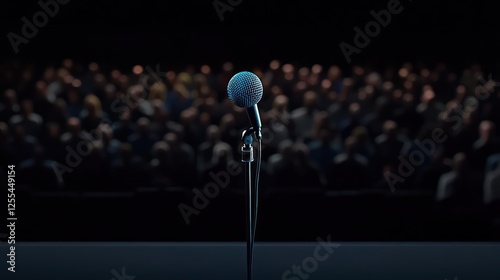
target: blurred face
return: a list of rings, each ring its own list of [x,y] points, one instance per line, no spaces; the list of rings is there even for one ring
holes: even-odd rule
[[[76,118],[70,118],[68,121],[68,129],[72,134],[76,134],[80,132],[80,121]]]
[[[5,92],[5,99],[7,104],[11,105],[15,103],[16,101],[16,92],[14,90],[10,89]]]
[[[491,122],[487,121],[480,123],[480,132],[481,138],[485,139],[489,139],[494,135],[495,129],[494,124]]]
[[[172,133],[168,133],[165,137],[166,142],[172,147],[176,147],[178,142],[178,138],[176,134]]]
[[[314,93],[306,93],[304,100],[304,106],[308,108],[313,108],[316,104],[316,97]]]
[[[331,141],[332,137],[332,133],[328,130],[327,129],[323,129],[320,133],[320,138],[323,143],[327,143]]]
[[[219,131],[217,127],[210,127],[207,132],[207,136],[210,141],[212,141],[217,140],[219,135]]]
[[[69,102],[74,104],[78,103],[79,100],[78,95],[76,92],[77,91],[70,91],[68,94],[68,100]]]
[[[23,102],[22,107],[24,114],[28,115],[32,113],[33,111],[33,105],[31,101],[29,100],[27,100]]]

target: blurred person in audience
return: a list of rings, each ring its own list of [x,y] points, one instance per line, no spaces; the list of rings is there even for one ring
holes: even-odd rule
[[[47,90],[47,85],[45,81],[40,80],[35,83],[35,96],[33,100],[33,111],[42,117],[42,118],[46,122],[54,108],[55,99],[50,100]]]
[[[115,139],[113,134],[113,130],[110,125],[106,124],[100,124],[97,129],[97,132],[101,134],[102,136],[102,148],[105,154],[106,161],[110,163],[118,159],[119,157],[120,150],[121,146],[121,142],[119,140]]]
[[[173,175],[172,172],[174,171],[173,166],[175,164],[170,152],[170,147],[165,141],[159,141],[154,144],[152,151],[153,156],[148,166],[151,177],[151,185],[154,187],[170,187],[174,186],[172,179]]]
[[[138,155],[142,157],[144,161],[149,161],[151,155],[150,153],[153,146],[157,139],[151,133],[150,122],[148,118],[142,117],[137,122],[137,128],[135,132],[128,137],[127,142],[131,144],[136,155]]]
[[[396,164],[401,153],[403,148],[407,141],[403,136],[399,134],[398,129],[397,122],[390,120],[384,122],[383,133],[375,138],[375,145],[377,152],[377,160],[382,166]]]
[[[222,71],[216,75],[216,78],[215,89],[218,94],[218,98],[217,96],[218,101],[222,101],[223,98],[225,98],[225,94],[220,94],[226,92],[228,83],[234,74],[236,74],[233,63],[229,61],[227,61],[223,63],[222,67]]]
[[[334,157],[340,154],[342,146],[335,143],[335,139],[338,139],[336,129],[333,125],[332,127],[323,127],[319,129],[317,139],[309,143],[309,154],[312,161],[319,166],[322,171],[326,172],[331,165],[333,161]]]
[[[51,66],[44,68],[43,75],[43,80],[41,80],[45,83],[46,87],[47,97],[50,102],[54,102],[58,96],[56,96],[54,92],[50,89],[50,85],[54,82],[55,82],[57,77],[55,68]]]
[[[274,102],[276,97],[281,95],[285,96],[281,87],[277,85],[273,85],[269,90],[268,92],[264,91],[268,94],[263,94],[261,101],[259,101],[259,109],[264,111],[267,112],[273,109]],[[287,108],[288,106],[288,99],[287,101]]]
[[[223,113],[222,107],[221,106],[217,101],[215,98],[210,96],[202,100],[200,105],[198,106],[200,114],[206,114],[210,116],[211,123],[219,123],[222,117]]]
[[[229,164],[234,164],[238,166],[240,164],[234,162],[233,154],[234,154],[232,147],[228,144],[223,142],[219,142],[213,146],[212,152],[212,156],[209,166],[208,164],[201,174],[201,185],[204,186],[209,183],[214,181],[214,174],[218,174],[219,172],[224,171],[224,172],[230,168]],[[241,172],[232,177],[227,183],[231,184],[225,188],[229,187],[233,188],[235,187],[243,189],[244,183],[243,172]]]
[[[442,175],[450,171],[451,167],[451,163],[449,159],[445,158],[444,149],[440,148],[436,148],[429,158],[429,163],[421,165],[415,173],[415,182],[413,187],[421,189],[429,189],[433,191],[436,191],[439,181]]]
[[[215,145],[221,142],[220,128],[215,125],[210,125],[207,130],[206,135],[206,140],[198,146],[197,151],[197,167],[199,171],[205,171],[209,165],[212,159],[213,153],[213,149]]]
[[[369,131],[371,137],[374,138],[378,136],[383,133],[383,125],[385,121],[387,118],[383,116],[385,115],[384,111],[386,110],[386,106],[388,106],[388,103],[378,102],[374,105],[374,110],[371,112],[367,113],[367,115],[361,120],[361,124],[365,126]]]
[[[119,158],[112,163],[110,167],[110,183],[112,188],[119,190],[131,190],[144,185],[147,185],[149,178],[145,167],[145,163],[142,158],[134,153],[132,145],[128,143],[121,143]]]
[[[49,123],[56,123],[60,125],[61,127],[65,127],[68,118],[66,102],[63,99],[60,98],[56,99],[51,110],[46,118],[44,118],[44,124]]]
[[[198,147],[198,146],[202,141],[203,136],[204,136],[198,121],[198,112],[196,108],[192,107],[185,110],[181,113],[180,118],[180,123],[183,127],[183,131],[184,133],[183,138],[187,144],[194,148]]]
[[[359,154],[359,143],[355,137],[350,136],[346,138],[344,145],[344,151],[333,159],[333,163],[328,170],[326,178],[329,186],[332,189],[355,189],[370,188],[370,183],[369,162],[367,158]]]
[[[81,123],[79,119],[74,117],[72,117],[68,119],[67,124],[67,132],[63,133],[61,137],[61,141],[64,146],[68,146],[72,148],[75,150],[77,149],[77,145],[81,142],[88,142],[91,137],[89,134],[81,129]]]
[[[22,126],[26,134],[35,137],[40,137],[41,129],[43,124],[43,120],[41,116],[33,112],[33,102],[30,100],[22,100],[22,107],[21,114],[12,116],[9,121],[9,125],[12,127]]]
[[[359,143],[359,154],[363,156],[368,159],[371,164],[376,155],[376,151],[375,147],[371,141],[368,130],[363,126],[356,126],[352,131],[351,136],[355,137],[356,138],[358,143]]]
[[[293,122],[295,136],[297,139],[301,139],[306,142],[310,141],[311,137],[311,129],[314,124],[314,120],[315,116],[318,112],[316,108],[317,96],[316,92],[312,91],[308,91],[304,94],[302,107],[295,109],[291,114],[291,119]]]
[[[16,115],[20,114],[21,110],[19,105],[17,101],[17,95],[15,90],[11,89],[7,89],[4,93],[4,99],[2,103],[0,103],[0,121],[3,122],[7,123],[14,115]]]
[[[202,132],[202,135],[206,135],[206,132],[209,126],[213,123],[212,118],[209,113],[205,112],[204,112],[199,115],[199,120],[198,120],[201,132]],[[204,141],[202,140],[204,139],[200,139],[200,142]]]
[[[332,89],[336,92],[340,92],[342,88],[342,70],[337,65],[333,65],[328,69],[327,78],[332,84]]]
[[[81,103],[80,97],[77,91],[73,89],[68,91],[67,96],[67,111],[69,116],[72,117],[80,117],[83,110],[82,101]]]
[[[281,142],[278,148],[278,153],[270,156],[268,160],[267,171],[270,175],[272,184],[270,185],[276,188],[289,188],[295,186],[296,178],[294,163],[294,142],[288,139],[282,142]]]
[[[453,158],[452,167],[451,171],[442,175],[439,180],[436,195],[436,200],[440,202],[447,201],[453,202],[454,204],[465,207],[472,203],[476,203],[482,199],[482,190],[478,186],[477,178],[474,173],[470,171],[470,163],[467,157],[464,153],[458,153]]]
[[[160,139],[167,133],[172,132],[176,133],[180,133],[182,129],[183,129],[181,125],[171,120],[170,121],[169,112],[164,108],[162,100],[155,99],[151,101],[153,109],[153,113],[151,117],[151,131],[156,137]]]
[[[148,98],[151,102],[157,99],[158,100],[164,104],[167,98],[167,94],[168,90],[166,84],[162,82],[156,82],[149,88],[148,97]]]
[[[34,154],[34,150],[35,146],[38,142],[36,138],[30,135],[27,135],[24,126],[18,125],[13,128],[14,132],[13,138],[9,141],[8,146],[10,151],[11,151],[14,158],[14,163],[19,163],[25,160],[32,158]]]
[[[80,116],[82,129],[88,132],[96,129],[98,125],[102,122],[103,119],[107,117],[105,113],[104,113],[102,109],[101,102],[97,96],[92,94],[88,94],[84,100],[84,110],[82,111]]]
[[[423,119],[421,115],[416,111],[414,102],[414,98],[413,94],[409,93],[405,93],[402,98],[402,107],[398,109],[394,112],[394,119],[400,129],[406,132],[405,134],[411,139],[415,138],[421,127],[423,123]]]
[[[295,178],[293,187],[300,188],[319,188],[323,186],[325,182],[323,175],[319,166],[310,160],[309,149],[306,144],[302,143],[295,143],[293,147],[294,169]]]
[[[118,121],[123,113],[123,108],[126,108],[126,103],[123,102],[123,100],[120,100],[121,93],[119,93],[115,85],[109,82],[104,89],[104,95],[102,98],[102,102],[103,110],[107,117],[113,122]],[[72,110],[73,111],[77,112],[82,109],[80,105],[78,94],[72,97],[74,102]]]
[[[360,118],[361,118],[360,113],[360,107],[358,103],[353,103],[349,106],[348,117],[338,124],[340,135],[344,141],[348,136],[350,136],[354,128],[355,128],[362,125]]]
[[[47,94],[49,97],[49,99],[54,99],[62,95],[66,90],[64,86],[65,82],[70,75],[69,71],[68,70],[63,68],[59,68],[56,72],[55,74],[55,78],[47,85]]]
[[[366,118],[369,114],[375,111],[375,93],[376,91],[373,85],[367,85],[359,89],[357,95],[358,95],[357,102],[359,103],[360,107],[360,117],[362,120]]]
[[[13,161],[14,163],[14,156],[9,146],[10,139],[9,138],[9,130],[8,125],[4,122],[0,122],[0,162],[1,166],[6,166],[12,164]]]
[[[139,111],[143,117],[151,118],[154,112],[152,101],[157,99],[163,102],[165,102],[167,94],[167,89],[165,84],[161,82],[156,82],[147,90],[140,86],[136,86],[130,87],[134,89],[134,90],[128,92],[131,96],[133,113],[135,111]]]
[[[487,158],[491,155],[496,153],[500,153],[500,139],[496,133],[496,129],[495,125],[492,121],[486,120],[480,123],[479,128],[479,139],[476,140],[473,145],[473,154],[472,160],[475,166],[484,170],[486,163]]]
[[[45,151],[45,153],[48,159],[59,162],[64,162],[64,152],[65,152],[61,136],[62,127],[58,123],[50,122],[46,123],[44,136],[41,140]]]
[[[416,170],[419,171],[428,167],[428,165],[432,163],[432,158],[437,154],[444,152],[444,145],[438,141],[433,140],[436,139],[446,139],[449,137],[444,134],[436,134],[436,128],[430,127],[426,129],[424,128],[417,137],[417,138],[412,141],[407,141],[403,147],[401,153],[402,159],[399,161],[409,160]],[[411,176],[417,175],[414,172]],[[442,135],[438,136],[435,135]]]
[[[132,122],[131,117],[130,110],[126,109],[121,116],[119,120],[113,123],[113,131],[116,139],[122,142],[126,142],[131,135],[135,133],[136,127],[136,123]]]
[[[494,170],[499,164],[500,166],[500,153],[495,153],[488,157],[486,163],[486,168],[485,170],[486,174]]]
[[[229,113],[227,113],[222,117],[221,122],[219,126],[220,127],[221,139],[222,141],[234,146],[238,145],[239,144],[241,139],[239,138],[241,137],[240,133],[236,128],[236,120],[233,114]]]
[[[446,148],[446,156],[451,157],[457,153],[462,152],[468,155],[472,154],[473,144],[479,136],[477,126],[478,128],[476,113],[465,111],[462,116],[453,111],[459,110],[454,104],[449,110],[445,110],[442,114],[444,129],[449,132],[450,138],[444,144]]]
[[[139,88],[143,88],[144,85],[139,83],[135,85],[132,84],[128,76],[123,74],[118,70],[114,69],[111,73],[112,79],[113,84],[117,87],[118,91],[122,93],[128,93],[128,89],[135,87]],[[97,74],[96,73],[96,78],[101,75]]]
[[[23,99],[32,98],[33,96],[32,88],[34,87],[33,74],[34,76],[34,65],[32,64],[28,64],[23,67],[18,76],[18,82],[17,86],[16,91],[19,95],[19,99]]]
[[[83,92],[90,92],[94,94],[100,99],[104,98],[105,92],[105,88],[107,84],[107,80],[106,76],[102,73],[96,73],[93,78],[93,87]],[[122,74],[119,78],[119,83],[129,84],[128,83],[128,77]]]
[[[430,85],[425,85],[421,97],[421,102],[417,105],[416,109],[418,113],[423,117],[424,125],[432,126],[436,127],[436,120],[438,119],[438,115],[442,112],[444,108],[443,104],[436,99],[436,95],[434,91]]]
[[[142,85],[133,85],[128,88],[126,93],[125,100],[130,117],[133,122],[137,122],[141,118],[150,118],[153,112],[153,110],[149,101],[149,100],[145,99],[145,90]]]
[[[172,159],[175,159],[175,164],[172,171],[173,176],[172,179],[174,183],[178,186],[185,187],[192,187],[195,183],[197,178],[193,174],[193,170],[196,170],[196,161],[194,149],[189,145],[181,141],[180,137],[178,134],[170,132],[172,133],[167,133],[164,137],[164,141],[169,145]]]
[[[173,120],[178,122],[180,118],[180,115],[182,111],[189,108],[193,104],[193,99],[188,88],[186,88],[185,84],[180,82],[176,82],[173,86],[172,90],[168,93],[166,103],[166,107],[169,112],[171,112],[171,116]]]
[[[496,162],[492,168],[486,175],[484,183],[483,192],[483,200],[484,204],[488,205],[494,203],[500,203],[500,162]]]
[[[43,147],[39,144],[36,144],[34,148],[34,153],[33,157],[25,160],[19,163],[17,167],[19,171],[18,182],[16,183],[25,187],[32,187],[33,189],[38,191],[43,190],[52,190],[58,188],[60,185],[57,178],[56,174],[52,166],[53,165],[53,161],[46,158],[45,151]]]
[[[263,124],[266,128],[268,134],[264,153],[262,158],[267,159],[271,155],[277,152],[279,144],[283,141],[292,137],[294,129],[293,124],[291,120],[291,116],[287,109],[288,105],[288,98],[284,95],[277,95],[273,101],[272,109],[266,112],[263,117]]]

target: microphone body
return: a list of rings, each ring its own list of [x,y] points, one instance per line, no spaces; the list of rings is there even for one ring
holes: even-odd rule
[[[247,112],[247,115],[254,130],[257,139],[262,139],[262,135],[261,131],[262,127],[260,116],[257,104],[256,104],[251,107],[246,108]]]

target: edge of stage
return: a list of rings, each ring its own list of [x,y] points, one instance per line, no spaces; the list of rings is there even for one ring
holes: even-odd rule
[[[254,254],[254,279],[261,279],[393,279],[419,280],[424,279],[449,280],[462,279],[498,280],[500,276],[499,262],[500,256],[500,243],[470,242],[352,242],[332,241],[328,243],[326,235],[317,242],[277,243],[256,243]],[[15,244],[15,273],[8,271],[8,256],[11,245],[3,241],[0,245],[3,262],[0,279],[83,279],[132,280],[161,279],[245,279],[245,242],[37,242],[19,242]],[[301,266],[301,271],[298,275],[293,266]]]

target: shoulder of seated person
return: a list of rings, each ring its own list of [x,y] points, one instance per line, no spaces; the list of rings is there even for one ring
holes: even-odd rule
[[[338,155],[333,158],[333,162],[336,164],[344,162],[346,159],[347,161],[347,154],[343,153],[342,153]]]
[[[16,123],[20,122],[23,119],[21,115],[16,115],[12,116],[9,120],[9,123],[13,124]]]
[[[359,154],[355,154],[354,156],[355,160],[364,165],[368,165],[369,161],[368,160],[365,156]]]
[[[387,140],[388,139],[387,135],[383,134],[382,134],[378,136],[374,139],[374,140],[376,144],[380,144]]]

